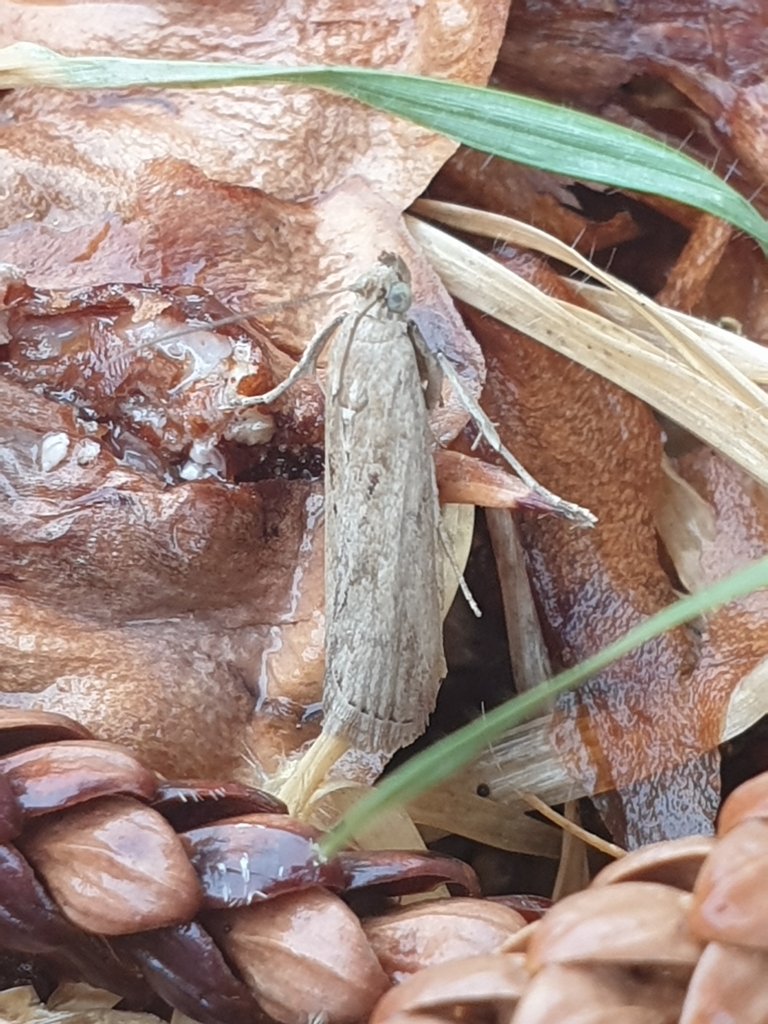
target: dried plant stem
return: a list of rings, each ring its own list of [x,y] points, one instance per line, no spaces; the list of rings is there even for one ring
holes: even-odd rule
[[[562,830],[561,856],[552,892],[552,900],[556,901],[587,886],[590,879],[586,844],[569,830]],[[576,800],[565,802],[563,814],[564,819],[576,826],[580,825],[579,804]]]
[[[344,737],[323,732],[294,766],[293,772],[277,794],[287,805],[294,816],[303,817],[316,792],[330,769],[350,748],[349,741]]]
[[[409,229],[424,249],[451,293],[603,376],[642,399],[725,454],[760,481],[768,485],[768,395],[732,367],[729,375],[714,376],[697,371],[686,361],[592,311],[552,298],[487,256],[428,224],[408,219]],[[668,322],[683,323],[683,319],[666,316]]]
[[[672,319],[666,309],[645,296],[629,285],[593,264],[574,249],[543,231],[511,218],[431,200],[421,200],[414,206],[415,210],[451,226],[485,236],[530,248],[556,259],[563,261],[603,284],[619,296],[654,328],[692,369],[718,384],[750,407],[768,412],[768,396],[727,359],[705,342],[698,333],[683,322]]]
[[[551,675],[551,666],[533,596],[517,525],[509,510],[487,509],[486,519],[496,561],[502,596],[510,658],[517,691],[529,690]],[[553,892],[553,900],[585,887],[588,882],[588,869],[585,845],[580,836],[557,820],[562,830],[561,854]],[[578,828],[578,801],[568,801],[565,806],[564,820]],[[527,803],[531,797],[549,810],[546,804],[529,794],[520,794]],[[551,813],[544,814],[550,820],[556,820]],[[550,702],[548,709],[552,708],[554,702]]]
[[[530,793],[520,793],[520,798],[532,808],[554,823],[565,832],[577,838],[586,844],[615,859],[625,856],[626,852],[623,848],[589,832],[563,815],[549,807],[546,803],[534,794]]]
[[[677,309],[690,310],[703,296],[707,286],[733,235],[733,227],[724,221],[709,214],[702,214],[698,219],[688,240],[671,270],[663,287],[655,296],[656,303]]]

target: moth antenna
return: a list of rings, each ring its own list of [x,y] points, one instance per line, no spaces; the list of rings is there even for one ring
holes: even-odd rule
[[[222,327],[253,320],[288,309],[295,308],[315,299],[335,296],[349,289],[339,289],[306,294],[290,299],[280,301],[256,308],[248,312],[236,313],[208,322],[202,322],[173,330],[156,339],[140,342],[123,350],[106,363],[108,367],[113,366],[118,360],[192,334],[202,330],[214,331]]]
[[[307,346],[299,361],[282,381],[268,392],[259,395],[235,398],[234,403],[237,407],[242,407],[259,404],[270,404],[282,395],[299,377],[313,369],[320,355],[328,342],[339,326],[346,318],[347,314],[341,314],[319,331]]]

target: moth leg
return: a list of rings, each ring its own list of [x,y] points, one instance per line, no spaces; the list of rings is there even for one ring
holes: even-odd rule
[[[463,573],[455,557],[454,552],[443,521],[442,514],[438,518],[438,534],[445,554],[457,579],[458,585],[467,603],[474,615],[478,618],[482,618],[482,613],[467,583]]]
[[[425,402],[428,410],[432,410],[440,404],[441,398],[443,374],[436,354],[429,349],[423,336],[417,324],[413,320],[408,320],[408,335],[412,345],[424,393]]]
[[[438,352],[436,356],[439,364],[461,403],[474,420],[487,443],[509,464],[523,481],[537,494],[544,498],[554,511],[566,518],[583,526],[593,526],[597,520],[591,512],[554,494],[537,482],[504,445],[491,421],[473,397],[467,392],[452,365],[442,353]]]
[[[285,379],[268,392],[259,395],[244,397],[236,396],[232,404],[237,407],[243,407],[260,404],[270,404],[287,391],[300,376],[315,369],[317,361],[329,340],[344,320],[347,314],[343,314],[338,316],[329,324],[320,330],[310,342],[298,362]]]

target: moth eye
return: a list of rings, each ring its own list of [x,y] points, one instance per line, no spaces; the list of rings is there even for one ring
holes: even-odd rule
[[[408,284],[403,281],[397,281],[392,285],[387,294],[386,299],[387,308],[394,313],[404,313],[411,306],[411,290]]]

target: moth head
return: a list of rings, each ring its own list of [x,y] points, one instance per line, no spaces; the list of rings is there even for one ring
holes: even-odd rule
[[[385,299],[387,307],[392,313],[399,314],[405,313],[409,308],[411,304],[412,298],[410,285],[402,280],[397,280],[388,288]]]
[[[387,284],[385,296],[386,305],[390,312],[397,314],[405,313],[410,307],[412,301],[411,284],[411,275],[406,263],[399,255],[387,252],[382,252],[379,257],[379,262],[391,271],[391,277]]]

